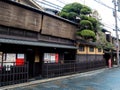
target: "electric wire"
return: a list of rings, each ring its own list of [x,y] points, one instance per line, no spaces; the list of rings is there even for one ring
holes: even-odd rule
[[[113,10],[114,12],[115,9],[111,7],[100,1],[96,0],[93,0],[100,4],[108,8]],[[117,18],[120,22],[120,19],[117,15]],[[119,12],[118,9],[117,12]],[[117,29],[120,30],[120,28]],[[114,29],[113,28],[113,30],[114,30]]]
[[[100,4],[110,9],[114,10],[114,8],[107,5],[99,0],[100,1],[97,0],[93,0]]]
[[[59,11],[61,11],[63,7],[60,6],[52,3],[48,1],[44,0],[44,1],[35,0],[37,3],[45,5],[50,7]]]
[[[59,2],[65,5],[68,4],[60,0],[56,0]]]
[[[61,11],[63,7],[59,6],[59,5],[52,3],[46,0],[38,1],[40,0],[34,0],[37,1],[39,3],[46,5],[59,11]],[[114,10],[115,9],[111,7],[100,1],[96,0],[93,0],[96,2],[110,9]],[[113,30],[114,30],[113,26],[108,25],[104,25],[104,26],[109,28]],[[64,5],[68,4],[63,2],[64,1],[58,0],[56,0]],[[120,20],[120,18],[118,17],[119,22]]]

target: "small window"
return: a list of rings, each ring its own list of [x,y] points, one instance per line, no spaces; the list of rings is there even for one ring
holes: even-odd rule
[[[98,48],[98,52],[102,52],[102,49],[100,48]]]
[[[94,47],[90,46],[92,47],[89,47],[89,51],[92,52],[94,52]]]
[[[84,51],[84,46],[83,45],[79,45],[79,51],[83,51],[82,52]]]

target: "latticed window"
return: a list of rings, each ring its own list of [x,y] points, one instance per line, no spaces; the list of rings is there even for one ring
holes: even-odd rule
[[[90,52],[94,52],[94,47],[92,46],[90,46],[89,49]]]
[[[98,48],[98,52],[102,52],[102,49],[100,48]]]
[[[85,47],[83,45],[79,45],[79,51],[83,51],[81,52],[85,51]]]

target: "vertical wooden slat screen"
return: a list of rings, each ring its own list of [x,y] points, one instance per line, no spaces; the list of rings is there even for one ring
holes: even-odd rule
[[[0,1],[0,25],[3,25],[12,27],[24,29],[29,30],[35,31],[39,32],[41,28],[41,25],[42,15],[39,13],[34,12],[21,7],[10,4]]]
[[[55,18],[45,15],[44,14],[43,20],[42,33],[41,31],[42,34],[51,35],[53,36],[65,38],[72,39],[74,40],[75,39],[76,27],[75,25],[71,24],[59,19]]]

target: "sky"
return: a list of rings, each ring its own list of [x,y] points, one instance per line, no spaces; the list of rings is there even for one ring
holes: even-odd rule
[[[90,7],[91,9],[96,10],[98,11],[99,15],[100,15],[102,20],[100,21],[105,25],[104,28],[111,32],[112,36],[116,37],[116,32],[112,30],[115,29],[115,18],[113,16],[113,10],[103,5],[102,5],[94,0],[46,0],[47,1],[48,1],[55,4],[60,6],[63,7],[65,6],[65,4],[76,2],[78,2],[82,4],[84,4]],[[114,3],[113,5],[112,0],[96,0],[99,1],[112,8],[114,7]],[[120,28],[120,20],[116,20],[118,21],[118,28]],[[120,12],[117,12],[118,18],[120,16]],[[42,5],[43,7],[47,7],[43,4]],[[42,2],[43,1],[45,1],[43,0],[38,0]],[[120,36],[120,31],[119,34]]]

